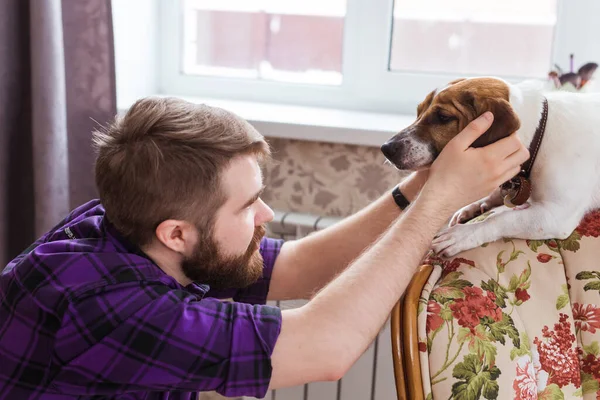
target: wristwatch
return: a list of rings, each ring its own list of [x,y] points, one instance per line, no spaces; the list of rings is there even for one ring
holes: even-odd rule
[[[393,198],[396,203],[401,210],[403,210],[410,205],[410,203],[407,198],[403,195],[400,189],[399,185],[398,185],[393,189],[392,194]]]

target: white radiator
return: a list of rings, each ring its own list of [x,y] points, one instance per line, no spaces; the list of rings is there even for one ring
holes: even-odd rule
[[[375,341],[342,379],[336,382],[319,382],[290,388],[275,390],[266,395],[266,399],[271,400],[392,400],[396,398],[395,386],[393,372],[391,344],[389,320]],[[325,228],[339,221],[339,218],[323,217],[308,214],[294,213],[287,213],[276,211],[274,221],[268,225],[268,236],[283,238],[287,240],[304,237],[312,232]],[[285,309],[297,307],[305,303],[304,301],[282,301],[271,303]]]

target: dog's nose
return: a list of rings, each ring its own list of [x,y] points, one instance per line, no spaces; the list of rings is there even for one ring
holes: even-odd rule
[[[392,141],[387,141],[381,146],[381,150],[385,157],[389,159],[393,157],[397,153],[398,149],[397,143]]]

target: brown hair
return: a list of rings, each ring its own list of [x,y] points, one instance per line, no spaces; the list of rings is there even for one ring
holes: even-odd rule
[[[209,229],[216,212],[226,198],[221,186],[221,172],[236,155],[256,154],[261,162],[271,157],[269,147],[262,135],[243,119],[223,109],[190,103],[180,99],[149,97],[137,101],[124,116],[119,117],[107,128],[94,132],[93,140],[97,153],[95,168],[95,177],[100,199],[111,223],[128,239],[139,246],[150,243],[159,224],[167,219],[181,219]]]

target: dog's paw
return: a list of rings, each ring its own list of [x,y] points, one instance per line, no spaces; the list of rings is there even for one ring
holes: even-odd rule
[[[435,253],[441,256],[449,258],[454,256],[462,252],[476,247],[480,245],[475,234],[476,225],[455,225],[440,232],[432,242],[432,248]]]
[[[456,226],[454,225],[465,223],[485,213],[490,210],[490,206],[485,199],[480,201],[473,203],[464,207],[455,213],[449,223],[449,227]]]

